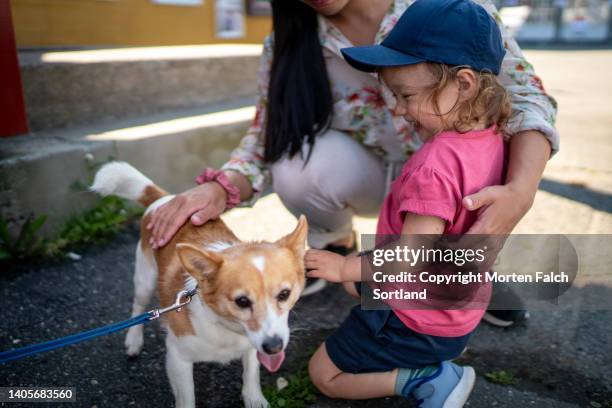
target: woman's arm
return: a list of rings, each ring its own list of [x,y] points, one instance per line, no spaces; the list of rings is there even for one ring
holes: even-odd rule
[[[510,158],[505,185],[487,187],[475,194],[463,198],[463,206],[469,210],[480,210],[477,220],[469,230],[470,234],[493,234],[506,235],[510,233],[531,207],[545,166],[550,154],[550,145],[546,138],[540,133],[536,131],[525,131],[513,136],[510,142]]]
[[[241,201],[248,200],[247,205],[253,204],[268,185],[270,180],[269,171],[264,160],[264,136],[268,90],[273,53],[273,36],[269,35],[264,42],[264,47],[258,71],[258,94],[255,117],[249,129],[237,148],[231,152],[229,161],[220,167],[229,176],[231,181],[236,181],[241,191]],[[238,173],[232,176],[231,172]],[[245,179],[249,186],[244,183]]]
[[[517,43],[504,28],[499,13],[490,0],[474,0],[485,8],[498,23],[503,37],[506,53],[499,78],[511,95],[513,110],[513,115],[508,124],[508,130],[510,138],[510,151],[506,185],[488,187],[475,194],[463,198],[463,206],[469,210],[481,210],[477,221],[468,232],[474,234],[509,234],[532,205],[546,162],[559,148],[559,136],[554,126],[557,109],[556,101],[546,92],[539,77],[535,73],[533,67],[524,57]]]
[[[549,142],[553,154],[559,149],[559,135],[554,127],[557,110],[557,104],[553,97],[547,94],[540,79],[536,74],[533,67],[525,58],[520,48],[513,37],[508,33],[503,24],[499,13],[494,4],[489,0],[474,0],[488,11],[497,23],[501,32],[506,52],[503,60],[499,79],[510,95],[513,109],[512,116],[508,124],[508,131],[510,137],[522,132],[532,130],[539,131]]]
[[[250,128],[238,147],[231,153],[230,160],[221,168],[232,184],[240,190],[240,198],[242,202],[250,200],[247,204],[254,202],[265,188],[270,179],[263,158],[263,123],[266,116],[266,103],[272,52],[271,38],[269,36],[265,42],[258,72],[258,98],[256,108],[256,115]],[[150,243],[154,249],[166,245],[182,225],[189,219],[195,225],[201,225],[209,220],[218,218],[226,208],[227,193],[217,182],[208,182],[179,194],[167,203],[153,212],[147,225],[148,229],[152,230]]]

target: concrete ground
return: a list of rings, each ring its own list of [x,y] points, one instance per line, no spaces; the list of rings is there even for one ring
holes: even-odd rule
[[[587,275],[569,298],[570,308],[533,309],[527,326],[504,331],[481,323],[461,361],[475,367],[478,377],[475,389],[468,403],[469,407],[612,407],[612,275],[609,266]],[[612,81],[607,77],[612,70],[612,51],[533,51],[526,52],[548,90],[559,102],[558,128],[562,136],[562,150],[550,161],[533,208],[517,227],[516,233],[612,234],[612,106],[607,99],[612,93]],[[130,230],[105,247],[88,249],[81,260],[33,266],[24,265],[17,271],[8,271],[0,279],[0,308],[6,311],[0,323],[0,350],[35,343],[126,318],[131,304],[133,252],[137,239],[136,230]],[[0,367],[0,386],[77,386],[78,406],[169,406],[173,401],[163,366],[163,335],[157,323],[145,328],[146,341],[143,354],[137,360],[126,360],[122,350],[123,334],[116,334]],[[321,294],[299,301],[292,318],[293,333],[286,364],[276,375],[262,374],[263,383],[272,384],[278,376],[286,377],[307,359],[309,349],[319,344],[342,320],[354,302],[336,286],[331,286]],[[276,239],[293,228],[296,220],[284,209],[276,195],[264,197],[253,209],[236,209],[223,216],[231,228],[243,239]],[[200,363],[195,370],[199,406],[234,407],[240,404],[240,366],[235,363],[228,366]],[[363,402],[335,401],[319,396],[314,407],[350,407],[405,406],[405,402],[396,398]],[[512,372],[519,382],[510,386],[495,385],[485,380],[485,374],[501,370]],[[374,219],[356,219],[355,226],[360,233],[372,233],[375,227]]]

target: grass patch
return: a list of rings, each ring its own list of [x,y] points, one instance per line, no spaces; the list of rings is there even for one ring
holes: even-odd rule
[[[130,205],[125,200],[115,196],[108,196],[101,199],[95,207],[81,215],[72,217],[66,224],[59,234],[58,238],[46,243],[45,250],[47,256],[56,256],[61,254],[64,250],[85,244],[98,243],[105,243],[112,237],[119,232],[125,229],[126,224],[130,221],[140,217],[143,213],[143,208]]]
[[[30,216],[25,222],[16,237],[12,238],[9,232],[8,223],[5,219],[0,219],[0,263],[9,261],[22,259],[35,254],[42,248],[43,240],[37,234],[48,218],[44,215],[36,218]]]
[[[108,196],[103,198],[91,209],[82,214],[71,217],[65,225],[60,229],[60,233],[52,239],[44,239],[40,236],[39,231],[47,221],[47,215],[35,216],[28,217],[15,237],[9,234],[8,221],[0,218],[0,265],[7,266],[28,260],[36,260],[63,257],[70,251],[91,243],[104,243],[124,229],[129,222],[142,216],[144,209],[116,196]],[[102,161],[95,161],[94,156],[90,154],[85,155],[85,163],[88,174],[86,183],[78,180],[71,185],[71,190],[85,192],[93,182],[95,172],[103,165],[114,160],[117,155],[117,147],[113,142],[113,154]]]
[[[270,408],[302,408],[311,405],[316,399],[316,389],[310,380],[306,362],[298,371],[287,378],[288,384],[285,388],[279,391],[276,385],[270,386],[264,386],[263,391],[264,395],[270,404]]]
[[[490,372],[485,374],[485,378],[490,382],[496,384],[508,386],[517,384],[519,380],[515,378],[513,374],[504,370],[496,371]]]
[[[86,244],[106,242],[117,233],[123,230],[129,221],[136,219],[142,215],[144,209],[129,204],[126,200],[113,196],[109,196],[101,199],[93,208],[86,212],[72,217],[61,230],[57,237],[45,240],[38,235],[39,230],[44,224],[47,218],[45,215],[28,219],[14,239],[10,237],[6,220],[0,220],[0,263],[9,264],[29,259],[53,258],[62,257],[68,251],[82,246]]]

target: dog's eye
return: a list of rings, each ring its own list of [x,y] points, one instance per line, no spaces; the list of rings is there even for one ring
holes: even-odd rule
[[[277,296],[278,301],[282,301],[280,302],[286,301],[289,297],[291,293],[292,292],[288,289],[283,289]]]
[[[235,299],[235,301],[236,305],[241,308],[247,308],[251,307],[252,303],[250,299],[248,297],[244,296],[240,296]]]

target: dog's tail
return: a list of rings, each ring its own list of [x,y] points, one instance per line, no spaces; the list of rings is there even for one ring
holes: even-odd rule
[[[123,198],[138,202],[146,207],[158,199],[168,194],[168,193],[153,183],[150,179],[126,162],[110,162],[101,167],[96,174],[91,190],[96,192],[103,196],[112,195],[116,195]]]

